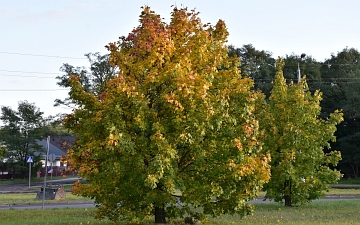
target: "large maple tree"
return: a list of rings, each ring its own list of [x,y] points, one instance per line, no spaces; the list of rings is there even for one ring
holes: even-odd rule
[[[104,92],[97,96],[84,90],[77,76],[72,76],[70,98],[79,107],[65,119],[66,127],[70,128],[77,137],[76,143],[69,152],[70,162],[89,183],[85,185],[77,183],[74,189],[76,194],[92,197],[98,205],[97,217],[138,222],[155,215],[155,223],[165,223],[166,219],[189,214],[200,219],[205,215],[217,216],[227,213],[245,215],[253,210],[246,202],[257,197],[257,193],[270,178],[269,155],[261,150],[262,143],[258,139],[259,132],[258,123],[254,115],[255,105],[261,94],[251,90],[253,83],[251,79],[241,77],[238,67],[239,59],[229,57],[226,44],[228,33],[224,22],[220,20],[214,25],[202,24],[197,12],[183,8],[174,8],[171,14],[171,21],[166,23],[148,7],[144,7],[140,17],[140,25],[126,37],[121,37],[117,43],[110,43],[107,47],[110,51],[110,63],[120,69],[119,74],[108,83]],[[200,206],[202,210],[192,210]]]

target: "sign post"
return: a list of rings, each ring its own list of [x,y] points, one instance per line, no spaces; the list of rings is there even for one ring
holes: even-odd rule
[[[50,158],[48,158],[51,163],[51,168],[49,172],[50,174],[51,172],[51,181],[50,185],[52,186],[52,181],[53,167],[53,163],[56,159],[56,155],[52,153],[52,155],[51,153],[48,157]]]
[[[47,164],[49,152],[50,138],[50,136],[48,136],[47,139],[47,150],[45,158],[45,168],[44,181],[43,192],[42,205],[42,209],[44,209],[45,191],[46,193],[46,182],[47,168]]]
[[[29,188],[30,190],[31,178],[31,163],[32,165],[34,158],[33,160],[33,156],[26,156],[26,161],[29,165]]]

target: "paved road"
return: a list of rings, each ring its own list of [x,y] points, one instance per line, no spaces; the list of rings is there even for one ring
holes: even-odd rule
[[[320,201],[337,200],[360,200],[360,196],[356,195],[343,195],[345,196],[337,195],[330,195],[325,197],[324,197],[320,199],[314,200],[316,201]],[[256,200],[249,201],[250,204],[259,203],[275,203],[272,201],[266,200],[262,197],[261,197]]]
[[[24,193],[28,192],[33,193],[37,192],[39,190],[32,189],[28,190],[29,185],[25,183],[21,183],[23,184],[0,184],[0,194],[13,193]],[[48,184],[53,183],[51,184],[56,185],[73,184],[76,180],[77,182],[78,178],[63,178],[65,179],[55,180],[51,180],[53,181],[47,180],[46,184],[47,183]],[[31,182],[31,187],[38,186],[43,186],[44,183],[42,182],[33,182],[32,184]]]
[[[95,203],[91,202],[63,203],[49,202],[47,201],[43,208],[86,208],[95,207]],[[28,190],[28,184],[10,184],[8,185],[0,185],[0,194],[12,193],[31,192],[36,192],[36,190]],[[43,204],[26,204],[24,205],[0,205],[0,210],[5,209],[41,209]],[[338,196],[332,195],[334,196],[327,196],[324,198],[315,201],[334,200],[356,200],[354,199],[360,200],[360,195],[352,195]],[[52,181],[54,185],[59,184],[71,184],[78,180],[78,178],[65,178],[67,179],[54,180]],[[264,201],[263,197],[249,202],[250,204],[259,203],[274,203],[268,200]],[[32,183],[31,186],[42,186],[44,182],[39,182],[37,183]],[[50,181],[47,182],[50,183]]]

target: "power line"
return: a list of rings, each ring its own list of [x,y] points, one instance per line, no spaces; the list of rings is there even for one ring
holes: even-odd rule
[[[61,75],[60,73],[48,72],[44,72],[28,71],[18,71],[8,70],[4,70],[0,69],[0,71],[4,72],[17,73],[29,73],[44,74],[52,74]]]
[[[0,89],[0,92],[40,92],[55,91],[69,91],[69,89]]]
[[[76,59],[86,59],[88,58],[80,57],[82,58],[78,57],[74,57],[62,56],[46,55],[36,54],[20,53],[8,52],[4,52],[0,51],[0,54],[4,54],[17,55],[25,56],[42,57],[55,58],[59,58]]]
[[[48,78],[55,79],[55,77],[45,77],[37,76],[33,76],[29,75],[31,76],[19,75],[14,75],[0,74],[0,76],[16,77],[20,77],[33,78]]]

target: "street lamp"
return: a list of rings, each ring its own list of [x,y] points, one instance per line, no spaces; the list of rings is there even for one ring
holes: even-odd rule
[[[298,59],[298,68],[297,72],[298,78],[298,83],[300,83],[301,78],[301,74],[299,64],[302,59],[305,58],[306,54],[304,53],[302,53],[300,57],[300,59]]]

